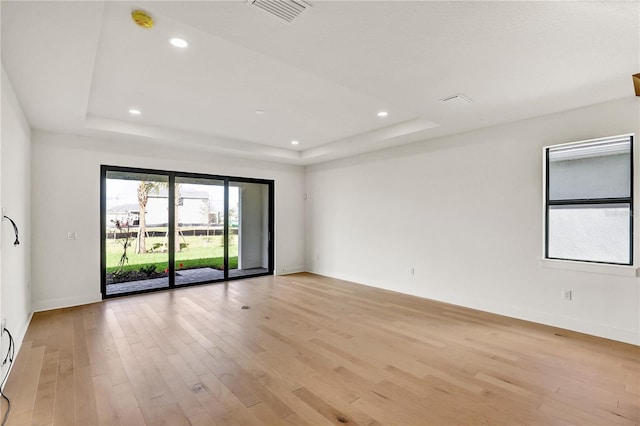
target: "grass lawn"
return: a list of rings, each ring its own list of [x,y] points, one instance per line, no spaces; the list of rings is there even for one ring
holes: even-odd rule
[[[215,267],[221,269],[224,255],[222,242],[223,236],[185,236],[187,247],[176,253],[176,269],[186,269],[202,267]],[[127,251],[128,261],[124,267],[124,271],[137,271],[143,266],[156,265],[156,272],[163,272],[168,266],[168,253],[159,251],[164,241],[164,237],[151,237],[146,239],[147,249],[160,245],[155,251],[141,254],[135,254],[136,244],[135,238],[130,241],[131,245]],[[118,264],[123,251],[122,245],[117,240],[107,239],[106,249],[107,253],[107,272],[112,272],[118,269]],[[229,269],[237,269],[237,256],[238,252],[237,241],[237,236],[231,236],[229,251]],[[179,241],[183,243],[182,236]],[[179,267],[180,262],[183,266]]]

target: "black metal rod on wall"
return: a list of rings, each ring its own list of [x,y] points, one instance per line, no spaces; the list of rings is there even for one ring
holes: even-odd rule
[[[13,244],[15,246],[19,245],[20,244],[19,237],[19,233],[18,228],[15,222],[9,217],[5,215],[2,217],[8,219],[11,223],[12,224],[15,236],[15,240]]]

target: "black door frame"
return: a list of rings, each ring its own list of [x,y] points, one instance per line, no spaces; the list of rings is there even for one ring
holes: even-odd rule
[[[105,165],[101,165],[100,170],[100,237],[101,243],[100,256],[101,278],[101,293],[103,299],[184,287],[195,285],[207,284],[274,274],[274,254],[275,194],[275,181],[271,180],[219,175],[129,167]],[[168,287],[107,295],[106,274],[106,243],[107,239],[106,224],[106,187],[107,175],[109,171],[146,174],[162,175],[167,177],[169,182],[168,195],[168,258],[169,266]],[[176,177],[183,178],[192,178],[223,181],[224,187],[224,219],[223,235],[224,243],[224,278],[217,280],[186,284],[178,286],[175,285],[175,228],[175,185]],[[235,277],[229,277],[229,185],[234,182],[241,182],[263,184],[267,185],[269,193],[268,212],[268,272]]]

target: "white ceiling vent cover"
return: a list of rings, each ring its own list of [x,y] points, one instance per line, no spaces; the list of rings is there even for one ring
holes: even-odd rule
[[[301,0],[249,0],[248,4],[256,7],[288,23],[290,23],[300,16],[311,5]]]
[[[454,106],[458,106],[467,105],[473,102],[472,101],[472,100],[462,94],[457,94],[455,95],[449,96],[445,98],[441,99],[441,101],[449,105]]]

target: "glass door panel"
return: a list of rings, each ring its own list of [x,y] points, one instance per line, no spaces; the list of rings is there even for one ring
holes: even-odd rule
[[[270,269],[270,220],[269,216],[270,208],[270,189],[268,184],[248,182],[239,182],[229,181],[229,225],[228,229],[229,237],[229,277],[237,277],[268,273]]]
[[[175,219],[175,286],[216,281],[225,279],[224,266],[224,213],[225,209],[224,194],[224,180],[219,180],[207,178],[197,178],[176,176],[175,181]]]
[[[105,227],[104,231],[105,292],[107,296],[169,287],[168,224],[168,200],[167,196],[168,176],[122,171],[107,170],[105,178]]]

